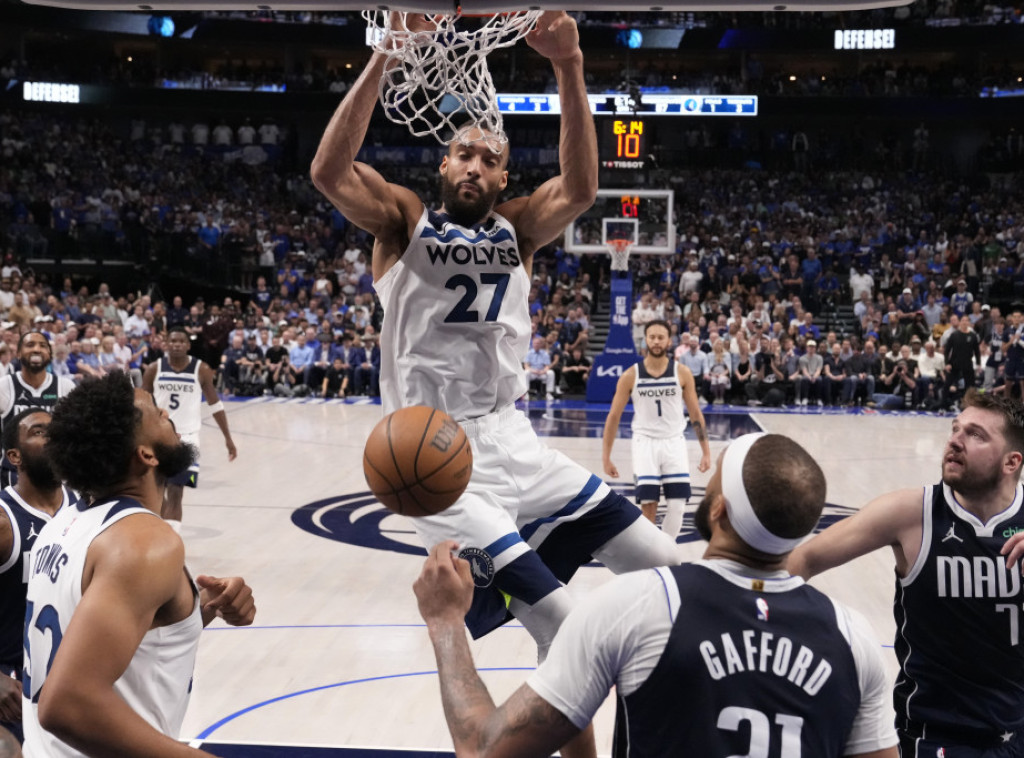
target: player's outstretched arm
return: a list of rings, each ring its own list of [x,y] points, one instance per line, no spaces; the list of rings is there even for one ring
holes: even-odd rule
[[[616,384],[616,391],[603,429],[602,462],[604,473],[615,480],[619,477],[619,472],[611,459],[611,453],[620,424],[622,414],[629,399],[635,380],[636,370],[635,366],[623,372]]]
[[[475,758],[479,756],[510,758],[545,758],[579,733],[579,729],[560,712],[540,697],[528,685],[523,685],[501,707],[496,707],[489,693],[477,674],[466,637],[464,618],[470,607],[474,586],[467,562],[452,555],[457,543],[446,540],[433,548],[414,587],[420,612],[426,622],[437,660],[444,710],[458,758]]]
[[[152,728],[114,689],[114,684],[124,673],[144,636],[161,613],[173,613],[171,621],[177,621],[194,600],[185,577],[183,543],[162,520],[142,514],[125,518],[97,537],[90,546],[84,576],[89,578],[81,600],[61,640],[39,699],[39,716],[42,727],[86,755],[114,755],[125,758],[173,758],[207,754],[184,745]]]
[[[357,162],[355,158],[365,138],[378,96],[378,86],[386,65],[386,58],[381,52],[374,52],[362,74],[350,89],[333,115],[324,133],[311,166],[311,177],[316,187],[353,223],[379,238],[403,234],[408,225],[407,219],[418,218],[422,205],[414,193],[407,189],[389,183],[374,169],[365,163]],[[410,24],[430,23],[421,17],[411,13],[407,16]],[[375,259],[374,270],[376,277],[379,263]],[[397,14],[392,14],[393,23],[397,23]]]
[[[561,107],[559,150],[560,174],[545,182],[528,198],[518,198],[503,205],[499,211],[511,220],[516,228],[521,252],[527,256],[562,233],[568,224],[594,203],[598,187],[598,161],[596,131],[588,100],[584,78],[584,64],[576,22],[563,11],[546,11],[538,20],[534,30],[526,36],[527,44],[552,62],[557,83]]]
[[[896,570],[903,577],[916,560],[919,552],[922,535],[921,525],[923,488],[893,491],[874,499],[854,515],[838,522],[818,535],[800,545],[790,554],[787,564],[789,572],[807,579],[817,574],[885,546],[892,547],[896,560]]]
[[[681,364],[677,364],[677,372],[683,391],[683,397],[691,423],[701,448],[702,454],[698,466],[698,470],[703,473],[709,469],[711,464],[711,454],[706,423],[700,405],[695,380],[689,368]]]

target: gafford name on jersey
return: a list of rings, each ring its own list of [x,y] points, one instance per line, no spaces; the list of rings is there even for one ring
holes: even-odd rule
[[[747,672],[769,673],[785,679],[811,696],[816,695],[828,680],[832,672],[832,665],[803,644],[794,649],[794,642],[786,636],[777,637],[770,632],[747,629],[742,632],[738,641],[730,633],[722,633],[720,641],[705,640],[700,643],[699,650],[712,679],[719,680],[731,675]]]

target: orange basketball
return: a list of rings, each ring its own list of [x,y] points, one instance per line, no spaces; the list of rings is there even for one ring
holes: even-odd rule
[[[437,514],[452,505],[464,491],[470,480],[473,458],[470,443],[464,431],[456,421],[443,411],[425,406],[413,406],[398,410],[384,417],[372,431],[365,445],[363,463],[365,478],[373,494],[390,510],[406,516],[418,517]]]

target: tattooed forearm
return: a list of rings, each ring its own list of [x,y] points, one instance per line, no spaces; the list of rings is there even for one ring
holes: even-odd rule
[[[704,442],[708,441],[707,431],[706,430],[705,425],[699,422],[696,422],[692,424],[696,437],[699,442]]]
[[[452,737],[458,751],[460,745],[469,745],[474,753],[478,750],[482,734],[482,726],[487,717],[495,708],[493,701],[475,669],[463,627],[461,625],[430,630],[438,665],[443,707]]]

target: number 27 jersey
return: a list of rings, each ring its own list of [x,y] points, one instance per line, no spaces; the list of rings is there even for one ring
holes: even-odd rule
[[[530,344],[531,326],[528,309],[529,278],[522,264],[514,228],[508,220],[492,211],[480,224],[468,228],[455,223],[447,215],[424,209],[407,250],[396,264],[374,284],[385,311],[381,335],[381,394],[385,414],[402,407],[421,404],[441,409],[459,420],[478,418],[513,403],[527,391],[523,363]]]

